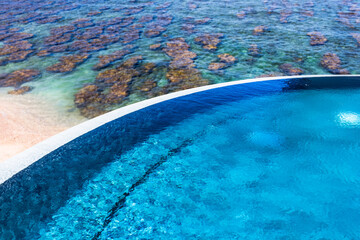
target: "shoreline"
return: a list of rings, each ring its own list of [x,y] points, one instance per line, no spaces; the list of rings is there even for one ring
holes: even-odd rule
[[[29,94],[19,96],[0,93],[0,163],[54,135],[78,124],[86,120],[86,119],[75,113],[68,112],[64,109],[48,102],[38,96]]]

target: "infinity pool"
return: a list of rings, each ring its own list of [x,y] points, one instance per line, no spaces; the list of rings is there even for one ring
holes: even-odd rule
[[[277,80],[236,85],[201,92],[166,101],[135,112],[113,121],[80,137],[49,154],[4,183],[0,187],[0,239],[240,239],[360,239],[360,209],[360,82],[349,79],[324,79]]]

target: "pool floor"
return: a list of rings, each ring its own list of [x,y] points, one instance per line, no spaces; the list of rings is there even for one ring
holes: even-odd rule
[[[103,168],[66,202],[48,221],[37,223],[41,230],[30,238],[36,239],[141,239],[356,239],[360,237],[359,225],[360,221],[359,186],[360,164],[359,160],[360,146],[360,89],[350,90],[309,90],[275,94],[232,102],[195,115],[150,137],[122,155],[115,156],[112,162]]]

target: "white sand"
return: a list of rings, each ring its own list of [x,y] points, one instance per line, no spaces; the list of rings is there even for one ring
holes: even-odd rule
[[[30,94],[21,96],[16,96],[5,94],[0,94],[0,161],[3,161],[28,148],[56,134],[85,120],[85,119],[74,113],[69,113],[53,104],[47,102],[39,97],[35,97]]]

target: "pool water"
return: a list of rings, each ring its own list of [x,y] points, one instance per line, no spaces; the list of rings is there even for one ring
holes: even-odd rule
[[[21,236],[27,239],[318,239],[360,239],[360,161],[360,89],[335,89],[284,91],[247,98],[239,97],[216,106],[202,105],[203,110],[193,114],[150,135],[122,153],[109,153],[111,160],[97,168],[88,178],[75,180],[83,183],[77,190],[67,185],[68,198],[52,209],[26,210],[25,229],[6,226],[0,232],[0,238],[10,238],[14,236]],[[31,201],[53,200],[49,195],[54,194],[60,198],[57,193],[44,192]],[[108,153],[106,149],[97,149],[104,155]],[[59,169],[53,172],[69,171],[73,169]],[[57,179],[59,185],[63,184],[62,179]],[[3,206],[11,204],[2,202]]]

